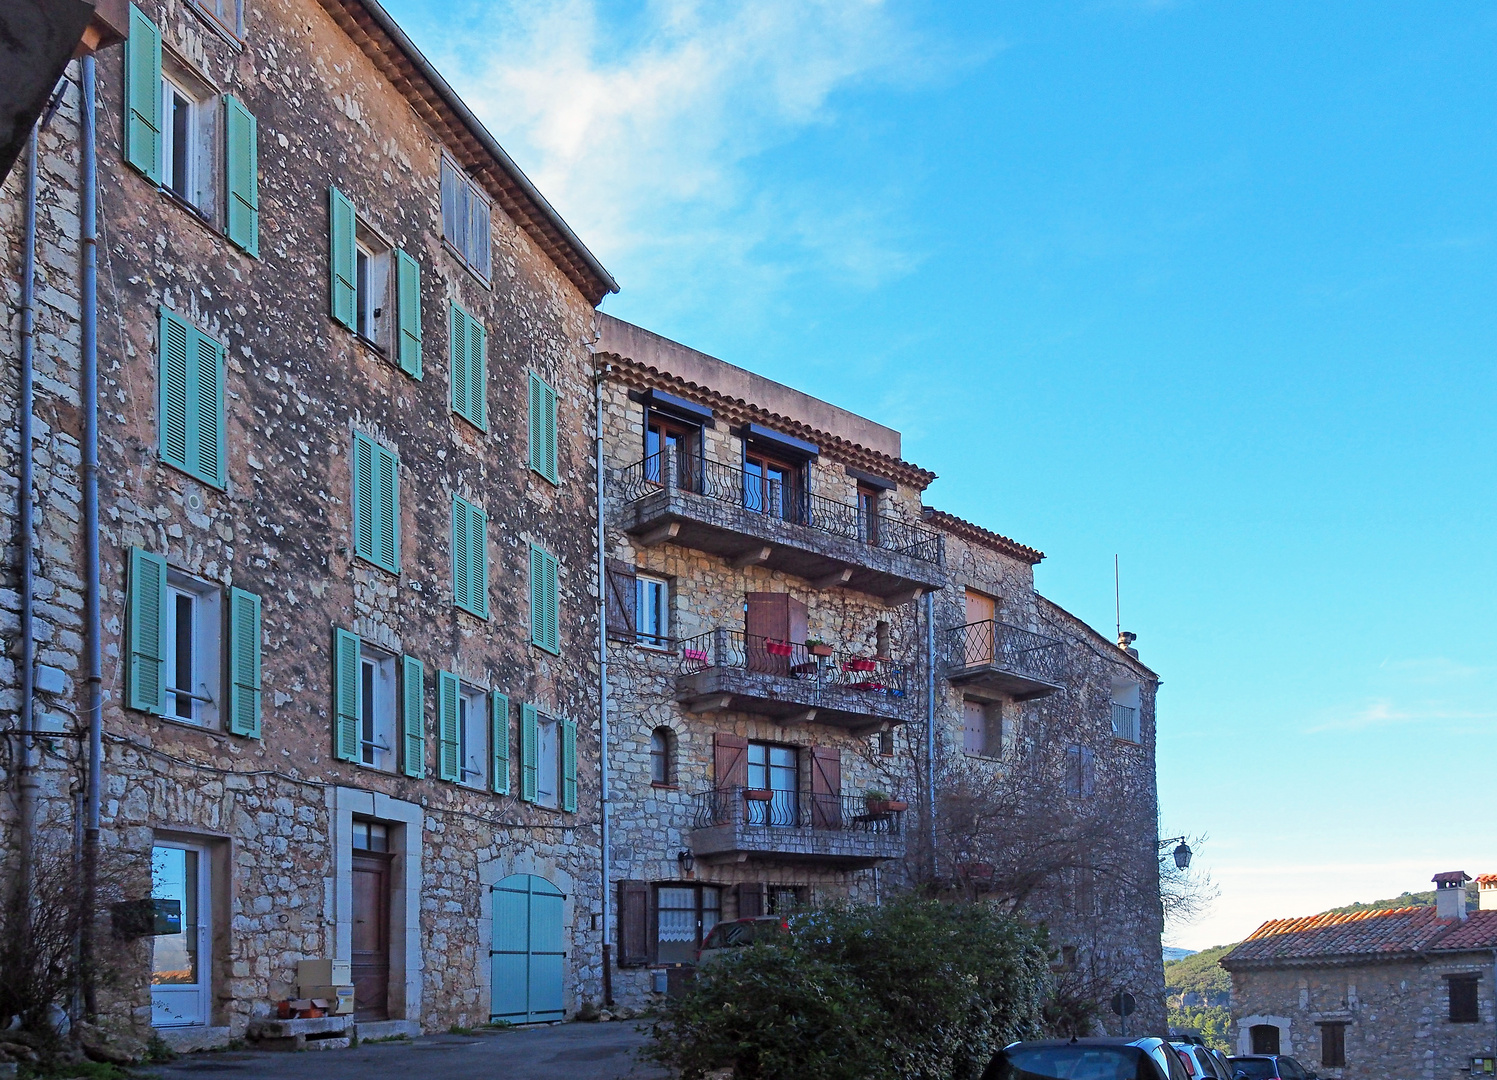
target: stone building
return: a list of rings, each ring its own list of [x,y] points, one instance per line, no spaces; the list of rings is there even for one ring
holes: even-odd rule
[[[1291,1055],[1323,1077],[1339,1080],[1435,1080],[1493,1073],[1497,1059],[1497,999],[1492,982],[1497,975],[1497,874],[1479,877],[1479,908],[1468,912],[1465,872],[1436,874],[1436,905],[1270,920],[1221,960],[1232,979],[1232,1014],[1238,1029],[1237,1053],[1279,1053]]]
[[[601,878],[591,355],[594,307],[614,282],[375,0],[141,0],[129,10],[129,40],[96,60],[98,449],[102,731],[101,868],[114,900],[148,900],[159,931],[128,943],[115,1012],[196,1045],[226,1038],[297,991],[300,959],[349,963],[360,1020],[399,1028],[558,1018],[601,992]],[[7,789],[36,795],[0,808],[9,859],[24,839],[70,851],[87,784],[89,525],[82,472],[87,304],[82,275],[80,66],[74,64],[57,110],[40,135],[35,290],[32,576],[9,532],[3,603],[4,688]],[[15,169],[0,197],[0,253],[11,311],[22,308],[26,168]],[[0,401],[7,522],[25,504],[18,382],[7,377]],[[21,317],[6,318],[0,337],[8,372],[26,350]],[[25,642],[35,642],[35,683],[23,688]],[[30,744],[14,735],[30,718],[41,737]]]

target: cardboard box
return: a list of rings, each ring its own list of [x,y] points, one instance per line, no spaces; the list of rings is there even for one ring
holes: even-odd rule
[[[302,959],[297,962],[297,982],[304,986],[352,985],[352,981],[349,961],[343,961],[327,959]]]
[[[351,1014],[354,1010],[354,989],[352,985],[301,985],[297,988],[302,997],[312,1000],[319,1008],[323,1008],[329,1015],[340,1015]]]

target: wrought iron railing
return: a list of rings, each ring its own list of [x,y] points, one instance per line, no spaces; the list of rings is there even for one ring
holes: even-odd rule
[[[699,829],[725,825],[829,831],[855,831],[899,835],[902,815],[907,804],[890,800],[876,800],[861,796],[764,789],[734,786],[704,790],[695,794],[693,827]]]
[[[732,668],[811,683],[818,687],[833,687],[902,698],[907,693],[907,675],[904,667],[889,658],[871,657],[771,638],[748,635],[741,631],[719,628],[676,643],[682,674],[690,674],[710,668]]]
[[[664,489],[680,490],[884,550],[901,553],[939,566],[943,558],[942,534],[926,526],[893,515],[872,513],[868,509],[845,503],[732,466],[667,449],[616,472],[616,490],[627,504]]]
[[[947,631],[949,662],[954,669],[992,667],[1039,682],[1055,685],[1062,685],[1064,672],[1064,650],[1061,642],[1030,631],[994,620],[985,620],[952,628]]]
[[[1114,735],[1120,738],[1135,742],[1140,740],[1138,721],[1138,708],[1112,702],[1112,724]]]

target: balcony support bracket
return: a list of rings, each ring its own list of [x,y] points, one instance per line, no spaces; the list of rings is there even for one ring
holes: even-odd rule
[[[920,598],[927,590],[923,586],[884,595],[883,600],[888,606],[897,607],[911,602]]]
[[[853,572],[852,567],[845,567],[837,571],[813,580],[811,584],[818,589],[824,589],[834,587],[846,586],[851,579]]]
[[[671,521],[659,525],[639,535],[636,540],[644,547],[652,547],[668,541],[674,540],[680,533],[681,523],[677,521]]]
[[[779,722],[784,725],[790,725],[813,722],[816,717],[818,710],[814,708],[810,708],[797,713],[790,714],[779,719]]]
[[[698,714],[726,710],[731,706],[732,694],[719,694],[704,696],[685,703],[687,711],[692,714]]]
[[[763,545],[751,548],[734,557],[731,561],[731,565],[735,568],[743,568],[753,565],[762,565],[769,560],[773,552],[772,545]]]

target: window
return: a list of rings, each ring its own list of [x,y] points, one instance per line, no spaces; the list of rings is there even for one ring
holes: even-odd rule
[[[211,191],[207,190],[211,174],[211,164],[203,160],[204,146],[211,134],[211,107],[183,85],[188,80],[164,75],[161,86],[163,119],[162,142],[162,185],[205,214],[211,213]]]
[[[1095,755],[1092,748],[1077,744],[1066,748],[1066,789],[1068,794],[1075,796],[1088,796],[1093,794],[1095,789]]]
[[[1276,1025],[1264,1024],[1250,1026],[1249,1032],[1251,1045],[1251,1052],[1256,1055],[1269,1054],[1278,1055],[1280,1045],[1280,1031]]]
[[[887,757],[894,755],[894,736],[892,730],[879,731],[876,737],[878,755]]]
[[[701,493],[700,475],[701,429],[652,412],[647,415],[645,439],[645,478],[654,483],[662,483],[668,450],[674,450],[676,465],[675,486],[688,491]]]
[[[749,449],[745,453],[744,472],[744,504],[747,509],[789,521],[799,521],[800,494],[802,485],[802,469]]]
[[[353,329],[361,338],[382,351],[389,351],[391,345],[388,314],[393,310],[389,300],[391,248],[361,221],[355,220],[355,317]]]
[[[1002,753],[1003,717],[1001,704],[963,699],[963,744],[965,753],[975,756],[997,757]]]
[[[530,562],[530,614],[532,643],[559,656],[559,590],[557,562],[553,556],[532,544]]]
[[[361,433],[355,433],[352,446],[354,555],[392,573],[399,573],[398,457]]]
[[[486,329],[474,316],[456,303],[449,303],[449,354],[452,410],[481,430],[486,430]]]
[[[794,913],[805,905],[808,889],[803,886],[771,885],[767,888],[766,909],[765,914],[785,916]]]
[[[353,850],[359,850],[383,853],[390,850],[389,846],[388,825],[381,823],[355,818],[352,822],[352,835],[351,846]]]
[[[419,380],[422,376],[422,331],[420,265],[412,256],[387,242],[357,214],[353,201],[336,188],[329,188],[329,275],[330,317],[384,354],[393,356],[402,371]]]
[[[521,711],[521,800],[574,813],[578,802],[576,755],[577,728],[574,722],[546,715],[533,705],[525,704]]]
[[[537,719],[537,796],[535,801],[541,805],[554,808],[559,805],[559,752],[558,725],[556,719],[542,714]]]
[[[221,613],[219,588],[169,570],[166,615],[166,650],[164,673],[167,685],[167,717],[207,727],[218,727],[220,674],[219,670]]]
[[[559,483],[558,462],[557,408],[558,402],[556,391],[533,371],[529,376],[529,462],[531,469],[553,484]]]
[[[865,483],[858,483],[857,488],[857,495],[859,538],[865,543],[876,546],[879,542],[879,527],[880,521],[879,490]]]
[[[747,805],[748,824],[780,826],[794,826],[798,824],[798,767],[796,747],[751,741],[748,745],[747,774],[747,787],[752,790],[768,791],[772,794],[768,802],[752,800]]]
[[[1346,1024],[1338,1022],[1325,1022],[1319,1024],[1321,1037],[1321,1065],[1331,1067],[1345,1066],[1345,1034]]]
[[[475,787],[486,787],[490,719],[487,714],[485,695],[482,691],[463,685],[458,696],[457,752],[459,763],[460,783]]]
[[[655,962],[660,964],[695,963],[697,951],[706,935],[721,918],[721,893],[718,887],[707,885],[657,885],[656,891],[657,932]]]
[[[1478,994],[1479,976],[1474,974],[1461,974],[1447,977],[1449,992],[1449,1021],[1460,1023],[1473,1023],[1479,1020]]]
[[[487,562],[486,515],[479,508],[459,497],[455,497],[453,505],[452,538],[453,592],[455,605],[479,617],[487,618]]]
[[[359,734],[359,762],[377,769],[393,770],[395,762],[395,657],[361,644],[359,658]]]
[[[1111,706],[1111,716],[1112,730],[1115,737],[1136,743],[1140,741],[1140,708],[1141,696],[1140,685],[1133,681],[1114,679],[1112,683]]]
[[[441,160],[441,191],[443,240],[479,278],[488,283],[490,276],[490,205],[487,197],[474,181],[461,172],[453,161],[444,155]]]
[[[243,0],[190,0],[191,7],[206,16],[225,31],[237,38],[243,38]]]
[[[226,446],[224,394],[225,346],[163,306],[159,311],[158,416],[161,460],[212,486],[222,488],[226,486]]]
[[[637,641],[641,644],[661,649],[670,647],[670,616],[668,583],[662,579],[638,574],[635,580],[636,598]]]
[[[676,754],[676,735],[669,727],[658,727],[652,732],[650,741],[651,783],[660,786],[674,786],[676,782],[675,758]]]

